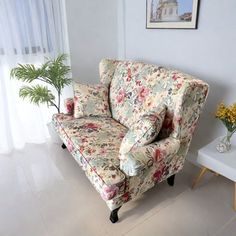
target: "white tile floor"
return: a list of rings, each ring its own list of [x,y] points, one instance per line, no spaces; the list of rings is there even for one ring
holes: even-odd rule
[[[236,214],[233,210],[233,183],[222,177],[218,177],[208,174],[202,183],[194,191],[190,188],[192,180],[199,169],[186,162],[185,170],[176,176],[176,182],[174,187],[169,187],[165,181],[147,192],[142,198],[124,205],[119,212],[120,221],[112,225],[108,219],[109,211],[102,199],[89,182],[78,165],[67,151],[61,149],[60,145],[52,144],[43,145],[27,145],[24,150],[16,152],[8,156],[0,155],[0,236],[94,236],[123,235],[130,236],[134,235],[177,236],[194,236],[217,235],[236,236]]]

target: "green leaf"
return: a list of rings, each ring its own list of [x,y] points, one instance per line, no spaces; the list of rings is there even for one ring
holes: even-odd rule
[[[21,88],[19,92],[19,96],[24,99],[27,98],[29,99],[31,103],[38,105],[41,103],[44,103],[48,105],[48,106],[52,106],[55,102],[55,97],[48,88],[44,86],[37,85],[35,86],[25,86]]]
[[[65,54],[61,54],[63,55],[59,55],[56,59],[48,61],[48,66],[46,70],[44,75],[49,79],[48,83],[54,86],[58,92],[62,92],[61,91],[63,88],[71,83],[71,80],[67,78],[67,76],[70,71],[71,70],[69,66],[65,65],[64,62],[66,60],[67,56]]]
[[[21,81],[30,83],[39,77],[40,77],[41,72],[40,69],[34,68],[36,67],[32,64],[28,64],[22,65],[24,64],[18,64],[18,67],[12,69],[10,75],[12,79],[13,77]]]

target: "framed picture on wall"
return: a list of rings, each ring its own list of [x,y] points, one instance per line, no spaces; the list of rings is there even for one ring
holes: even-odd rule
[[[186,29],[197,29],[197,23],[199,3],[200,0],[146,0],[146,29],[161,29],[165,28]]]

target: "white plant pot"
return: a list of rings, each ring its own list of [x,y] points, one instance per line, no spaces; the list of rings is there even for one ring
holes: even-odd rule
[[[50,140],[52,143],[61,144],[62,142],[62,140],[60,138],[53,125],[52,122],[48,122],[50,123],[47,123],[48,131],[50,136]]]

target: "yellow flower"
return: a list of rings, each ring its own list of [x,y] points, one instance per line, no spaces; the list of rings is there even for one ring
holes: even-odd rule
[[[215,117],[220,119],[225,125],[227,128],[228,129],[232,129],[236,124],[236,103],[230,106],[226,106],[224,103],[220,103],[217,108],[215,115]]]

